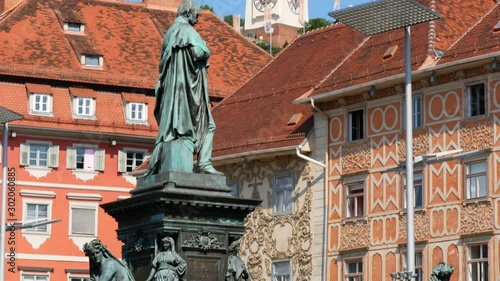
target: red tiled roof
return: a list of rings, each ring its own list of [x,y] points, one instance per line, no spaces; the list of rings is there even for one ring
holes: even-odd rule
[[[214,108],[213,113],[217,127],[215,135],[214,148],[214,157],[220,156],[296,145],[303,141],[306,135],[311,129],[313,124],[312,113],[310,105],[296,105],[291,102],[325,77],[354,49],[363,41],[363,35],[345,26],[337,25],[317,30],[299,37],[283,51],[267,66],[253,78],[246,83],[233,94],[225,99]],[[295,126],[287,126],[289,120],[295,113],[301,113],[302,117]]]
[[[77,97],[83,97],[96,98],[97,96],[95,92],[91,89],[85,88],[80,88],[70,87],[69,90],[72,96]]]
[[[28,92],[31,93],[39,93],[52,94],[52,89],[49,85],[41,84],[26,83],[26,87]]]
[[[154,89],[157,77],[163,32],[167,30],[177,15],[174,11],[148,9],[145,5],[120,2],[107,2],[95,0],[25,0],[25,3],[0,20],[0,62],[0,74],[30,77],[50,78],[60,80]],[[202,11],[199,24],[195,27],[211,49],[209,76],[209,86],[212,96],[223,97],[232,92],[269,62],[271,58],[266,52],[245,38],[211,12]],[[77,52],[81,55],[103,55],[104,64],[102,69],[90,69],[82,67]],[[60,21],[77,22],[85,23],[85,31],[83,35],[65,34]]]
[[[404,53],[404,33],[402,29],[371,36],[362,46],[347,59],[343,65],[333,72],[329,78],[304,95],[300,99],[315,96],[329,92],[404,73],[405,62]],[[448,0],[435,0],[423,1],[428,6],[434,7],[438,13],[442,14],[442,18],[434,22],[420,24],[412,27],[411,32],[412,69],[416,70],[422,66],[432,51],[432,46],[446,52],[450,46],[472,26],[490,9],[496,4],[493,0],[462,1]],[[399,49],[392,58],[388,59],[383,58],[387,49],[398,44]]]
[[[500,4],[498,4],[488,13],[484,16],[480,22],[479,22],[452,46],[439,61],[438,65],[460,60],[475,56],[479,56],[493,53],[500,52],[500,31],[494,31],[495,27],[500,20]]]

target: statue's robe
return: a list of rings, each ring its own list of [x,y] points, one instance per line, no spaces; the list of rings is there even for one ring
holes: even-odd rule
[[[161,59],[159,67],[160,72],[155,91],[156,99],[154,114],[159,126],[158,132],[147,175],[157,173],[161,159],[163,143],[175,140],[181,140],[193,153],[198,153],[210,132],[212,137],[215,126],[209,107],[209,100],[207,70],[210,53],[206,44],[186,18],[178,16],[165,35],[162,50]],[[210,138],[207,142],[211,142]]]

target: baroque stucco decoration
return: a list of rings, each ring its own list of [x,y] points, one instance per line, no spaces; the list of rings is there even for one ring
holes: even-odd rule
[[[428,134],[424,133],[418,135],[414,135],[413,142],[413,154],[416,156],[420,155],[427,154],[429,149],[429,141]],[[406,139],[404,135],[400,135],[398,141],[398,157],[400,161],[406,161]]]
[[[344,221],[341,231],[340,251],[347,250],[369,247],[370,243],[370,223],[366,220],[357,220],[355,221]]]
[[[371,150],[369,142],[365,141],[361,143],[350,144],[352,143],[342,145],[342,160],[341,158],[342,168],[344,173],[348,173],[357,171],[366,170],[370,169],[371,163]]]
[[[428,239],[430,233],[429,226],[430,228],[429,218],[428,214],[424,211],[415,211],[414,223],[415,239],[417,241],[422,241]],[[399,235],[399,241],[406,241],[407,233],[407,217],[406,213],[400,213],[399,228],[400,228]]]
[[[313,178],[312,174],[312,169],[307,164],[298,175],[301,175],[301,180],[308,184],[303,188],[296,188],[294,194],[295,206],[300,206],[295,208],[295,211],[290,215],[274,216],[271,209],[258,208],[246,218],[246,233],[241,240],[241,252],[245,255],[248,270],[253,280],[260,281],[269,280],[272,274],[272,262],[275,260],[292,259],[292,264],[293,275],[298,277],[293,280],[309,281],[312,274],[312,256],[311,252],[312,240],[311,212],[312,206],[312,191],[310,187],[310,183]],[[296,171],[298,167],[302,167],[296,159],[290,158],[282,159],[273,165],[261,165],[261,168],[272,180],[273,172],[280,172],[293,170]],[[291,233],[288,238],[287,249],[279,249],[277,240],[272,235],[275,229],[286,226],[290,226]],[[290,162],[294,163],[290,168]],[[301,199],[301,204],[299,205],[299,199]]]
[[[483,202],[476,202],[468,204],[463,207],[461,212],[461,216],[460,220],[461,226],[460,230],[462,235],[467,234],[482,233],[480,232],[492,231],[494,228],[494,209],[490,201],[485,201]]]
[[[477,122],[472,122],[462,123],[460,129],[460,145],[464,152],[472,151],[476,150],[485,149],[492,147],[492,143],[494,132],[492,118],[483,123]]]

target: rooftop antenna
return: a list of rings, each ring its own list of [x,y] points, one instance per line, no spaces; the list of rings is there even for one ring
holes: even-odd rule
[[[335,11],[340,9],[340,0],[335,0],[333,10]]]

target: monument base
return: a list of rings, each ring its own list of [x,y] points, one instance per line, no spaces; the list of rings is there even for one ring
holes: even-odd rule
[[[223,175],[200,174],[177,172],[167,172],[138,179],[137,188],[131,191],[133,197],[101,205],[102,208],[118,222],[118,239],[124,243],[123,256],[126,260],[136,280],[145,280],[148,276],[154,256],[158,250],[161,237],[168,236],[174,238],[176,250],[187,263],[186,280],[192,281],[201,280],[224,280],[227,266],[227,249],[230,244],[241,237],[244,233],[244,218],[260,204],[260,200],[256,200],[235,198],[230,195],[231,189],[227,186]]]

